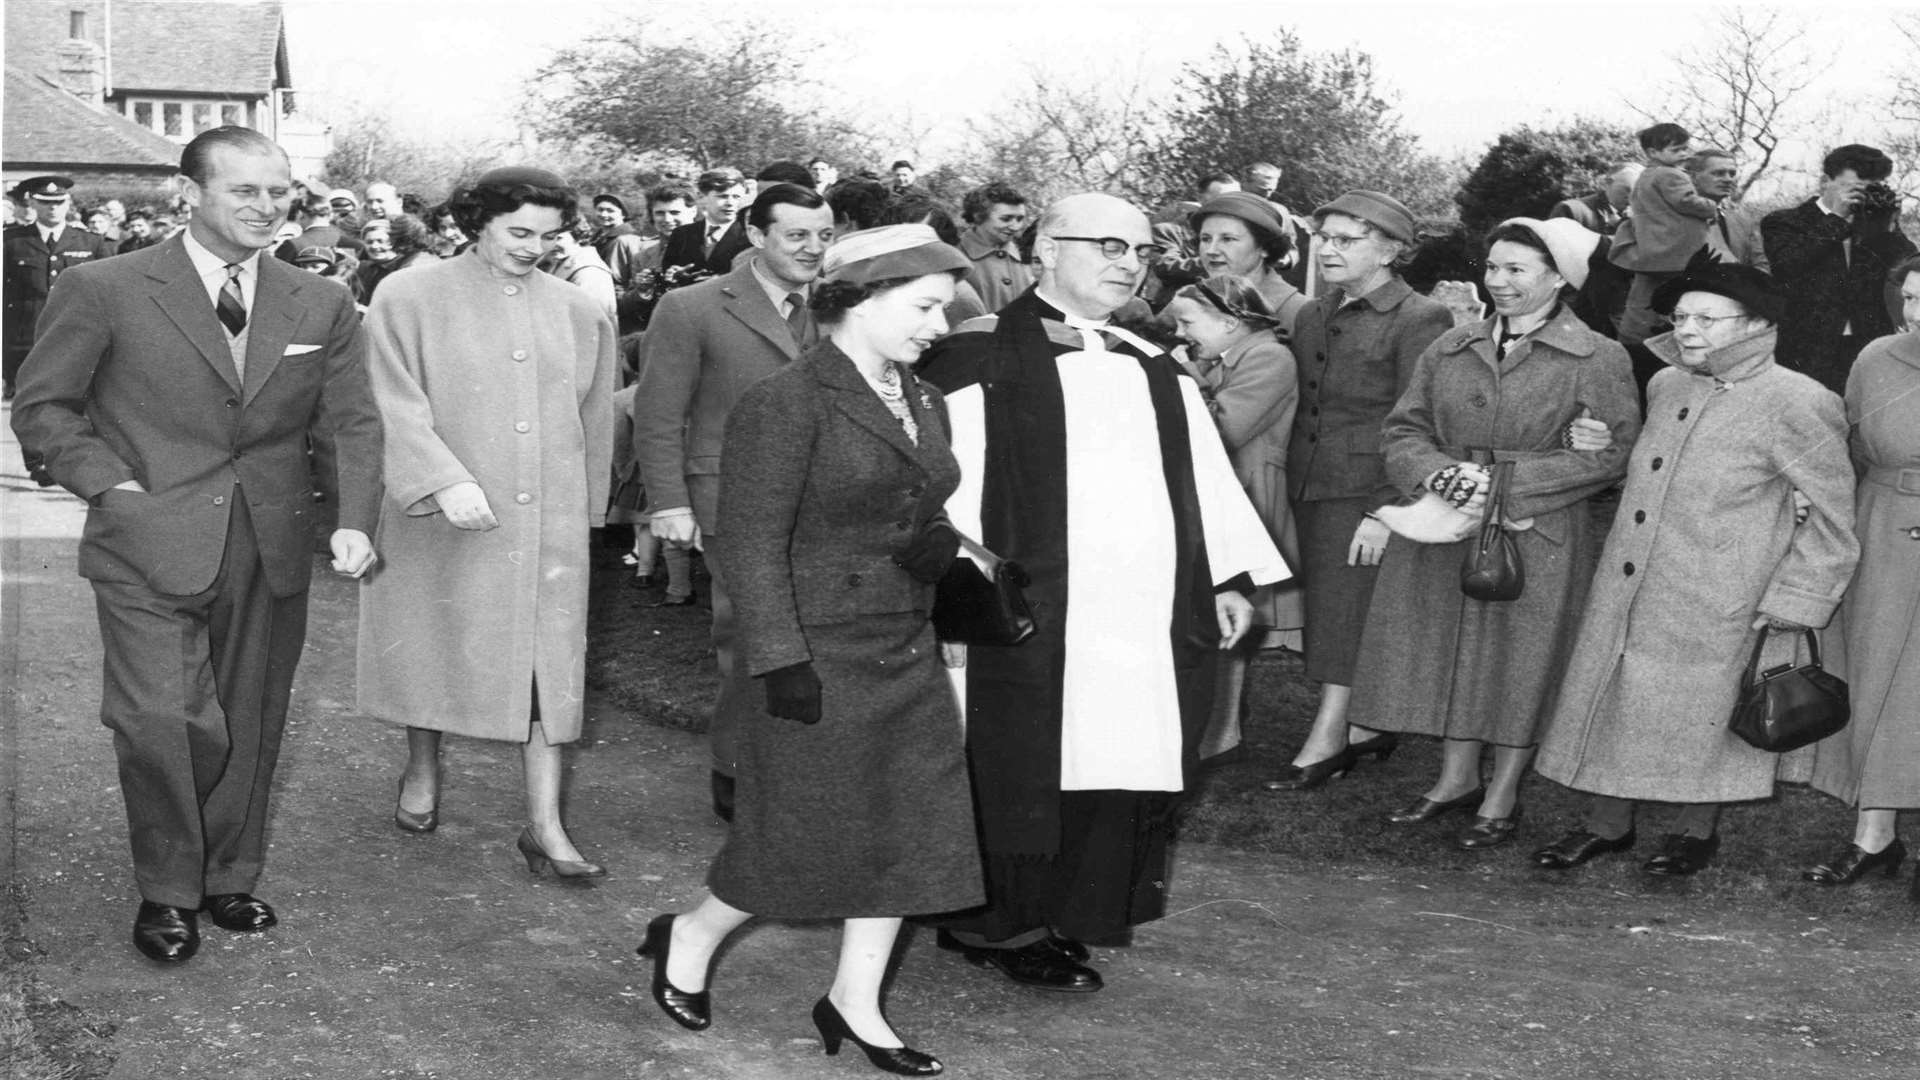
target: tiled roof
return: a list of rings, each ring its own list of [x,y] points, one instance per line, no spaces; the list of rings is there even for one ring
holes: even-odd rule
[[[177,168],[180,146],[111,112],[97,111],[42,76],[8,65],[5,70],[4,118],[0,122],[5,134],[3,156],[8,169],[17,165],[56,166],[108,166],[126,168]]]
[[[279,2],[254,3],[117,0],[112,7],[112,76],[114,93],[141,91],[187,91],[266,96],[275,85],[275,64],[281,48],[282,12]]]
[[[94,0],[6,0],[6,60],[8,65],[53,76],[57,74],[59,46],[68,39],[70,10],[86,11],[88,39],[108,47],[112,93],[201,93],[264,98],[276,86],[276,71],[285,72],[282,5],[276,0],[112,0],[110,6]]]

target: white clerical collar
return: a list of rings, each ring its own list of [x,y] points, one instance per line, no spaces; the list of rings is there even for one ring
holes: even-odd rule
[[[1067,325],[1077,329],[1100,330],[1108,327],[1111,318],[1090,319],[1068,313],[1063,306],[1043,291],[1036,288],[1036,297],[1060,314],[1061,320]]]

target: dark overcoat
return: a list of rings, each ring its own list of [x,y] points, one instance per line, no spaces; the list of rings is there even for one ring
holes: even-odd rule
[[[36,325],[53,285],[66,270],[108,257],[115,252],[106,239],[74,225],[66,226],[50,249],[42,238],[38,226],[30,222],[7,227],[0,235],[0,292],[4,298],[4,347],[9,382],[34,343]]]
[[[844,353],[827,341],[743,393],[727,421],[713,552],[734,591],[743,673],[753,676],[808,661],[822,684],[822,719],[811,726],[757,712],[743,720],[739,734],[734,821],[709,878],[715,895],[742,910],[788,917],[867,917],[950,911],[979,904],[984,897],[958,708],[930,627],[933,586],[917,581],[893,562],[915,535],[938,517],[959,480],[939,391],[900,370],[917,430],[917,445]]]
[[[1640,426],[1638,397],[1625,349],[1587,329],[1572,312],[1562,307],[1542,327],[1510,346],[1505,360],[1495,359],[1495,319],[1456,328],[1440,336],[1421,357],[1411,383],[1383,427],[1388,480],[1411,494],[1434,472],[1460,461],[1514,461],[1507,515],[1532,526],[1515,533],[1527,576],[1524,594],[1516,601],[1487,603],[1463,595],[1458,576],[1469,543],[1416,544],[1397,537],[1388,546],[1363,630],[1349,719],[1360,726],[1519,746],[1531,745],[1551,703],[1583,604],[1594,541],[1586,499],[1621,477]],[[1584,406],[1612,429],[1613,443],[1603,452],[1564,449],[1563,432]]]
[[[1649,421],[1633,454],[1627,482],[1597,570],[1575,650],[1535,766],[1544,776],[1579,790],[1622,798],[1692,803],[1746,800],[1771,795],[1780,756],[1754,749],[1727,730],[1728,720],[1754,640],[1757,612],[1809,627],[1827,624],[1854,568],[1853,487],[1840,399],[1812,380],[1774,364],[1771,330],[1715,350],[1703,371],[1670,365],[1649,383]],[[1674,365],[1680,352],[1669,333],[1649,340],[1648,348]],[[1792,494],[1797,489],[1812,502],[1806,522],[1796,526]],[[1786,660],[1791,638],[1764,660],[1770,664]]]

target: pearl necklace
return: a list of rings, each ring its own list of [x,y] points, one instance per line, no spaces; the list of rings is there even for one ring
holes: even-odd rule
[[[899,401],[904,399],[904,387],[897,368],[893,363],[887,362],[882,370],[881,376],[876,379],[867,375],[868,381],[882,398],[889,401]]]

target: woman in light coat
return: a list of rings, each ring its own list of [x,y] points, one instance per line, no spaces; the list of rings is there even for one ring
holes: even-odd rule
[[[1381,565],[1361,643],[1349,720],[1368,729],[1444,737],[1441,774],[1423,795],[1387,816],[1395,824],[1418,824],[1451,810],[1474,810],[1474,819],[1455,838],[1464,849],[1492,847],[1509,841],[1520,815],[1518,789],[1569,655],[1597,544],[1586,500],[1621,477],[1639,424],[1639,400],[1624,349],[1589,330],[1563,302],[1563,290],[1581,284],[1597,237],[1570,220],[1511,219],[1489,234],[1486,282],[1496,313],[1492,319],[1450,330],[1430,345],[1383,430],[1388,478],[1402,490],[1450,491],[1468,501],[1461,515],[1470,531],[1484,506],[1489,462],[1510,461],[1515,465],[1505,513],[1526,569],[1525,592],[1512,602],[1486,602],[1463,595],[1459,575],[1469,542],[1393,542]],[[1575,421],[1587,414],[1609,426],[1614,439],[1606,450],[1575,449],[1569,435]],[[1483,783],[1480,758],[1489,743],[1494,749],[1492,775]]]
[[[398,827],[426,833],[438,825],[439,747],[443,732],[522,743],[529,820],[516,845],[532,871],[584,882],[605,872],[579,855],[560,821],[561,747],[582,733],[590,528],[604,523],[611,469],[616,344],[613,324],[584,291],[535,270],[576,211],[576,194],[552,173],[526,167],[492,170],[453,200],[461,223],[477,240],[468,253],[388,279],[368,315],[369,366],[386,433],[383,501],[378,540],[383,565],[363,591],[357,663],[360,711],[407,727],[409,755],[394,814]]]
[[[1780,757],[1748,745],[1727,728],[1743,671],[1762,627],[1784,631],[1762,661],[1769,666],[1787,660],[1800,629],[1827,624],[1854,570],[1853,481],[1841,401],[1814,381],[1774,363],[1778,299],[1766,274],[1748,267],[1718,265],[1690,272],[1660,288],[1653,304],[1677,329],[1646,342],[1669,366],[1649,383],[1648,422],[1633,451],[1628,480],[1599,565],[1574,653],[1537,761],[1541,775],[1592,796],[1584,822],[1533,856],[1537,866],[1562,870],[1635,845],[1634,802],[1685,803],[1658,851],[1641,868],[1650,875],[1685,876],[1704,868],[1718,849],[1718,804],[1771,796]],[[1805,521],[1796,525],[1795,491],[1809,504]]]
[[[1827,640],[1842,639],[1842,668],[1849,684],[1853,714],[1848,728],[1817,745],[1811,785],[1859,809],[1853,838],[1832,857],[1804,872],[1804,879],[1823,885],[1848,885],[1875,868],[1894,875],[1907,851],[1897,834],[1898,810],[1920,808],[1920,332],[1920,257],[1897,265],[1892,280],[1899,289],[1906,332],[1877,339],[1863,350],[1847,377],[1845,408],[1859,480],[1856,497],[1856,533],[1862,548],[1859,568]],[[1916,875],[1913,896],[1920,900],[1920,875]]]

